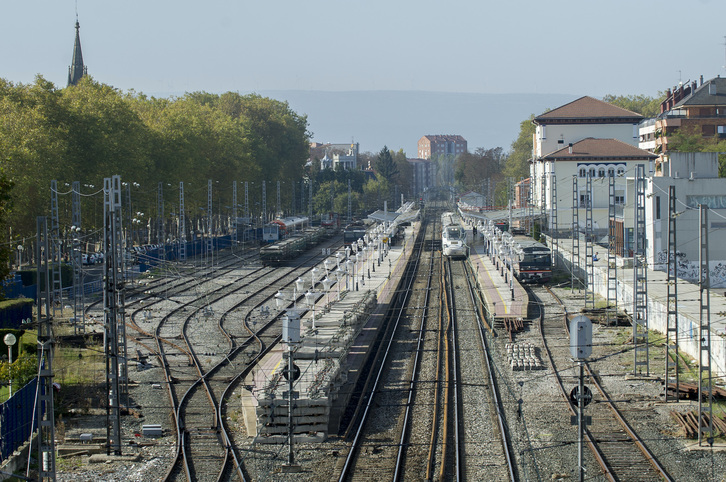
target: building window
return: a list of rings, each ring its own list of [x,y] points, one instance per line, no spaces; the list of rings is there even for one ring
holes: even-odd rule
[[[587,172],[586,168],[582,167],[579,170],[579,177],[584,178],[586,177],[587,173]]]
[[[598,171],[598,177],[602,178],[605,177],[605,168],[601,167]]]
[[[618,167],[617,170],[617,175],[618,177],[622,177],[625,175],[625,171],[624,167]]]
[[[614,177],[615,174],[614,169],[613,167],[609,167],[608,170],[608,177]]]
[[[660,196],[656,196],[656,201],[655,205],[656,217],[657,220],[661,219],[661,200]]]
[[[596,172],[594,167],[591,167],[589,170],[589,176],[592,178],[594,178]]]

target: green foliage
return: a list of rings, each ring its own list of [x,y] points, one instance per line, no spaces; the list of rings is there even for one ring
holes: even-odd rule
[[[530,117],[520,123],[520,131],[518,137],[513,142],[505,164],[504,173],[504,177],[512,177],[516,180],[523,178],[528,178],[530,174],[529,162],[532,158],[533,150],[533,138],[535,131],[535,127],[532,122],[535,116],[530,114]]]
[[[684,127],[678,129],[674,132],[668,134],[668,151],[683,152],[717,152],[719,161],[719,177],[726,177],[726,155],[721,153],[726,152],[726,140],[721,140],[717,137],[703,137],[700,129],[696,126]]]
[[[468,152],[457,156],[455,164],[455,170],[454,177],[459,187],[463,190],[473,190],[479,192],[482,190],[482,185],[489,179],[496,180],[501,179],[502,170],[506,162],[507,157],[504,151],[500,146],[492,149],[479,148],[473,153]]]
[[[220,95],[201,92],[190,93],[180,98],[158,99],[133,92],[125,93],[85,76],[78,85],[59,89],[39,75],[31,85],[16,84],[0,79],[0,230],[3,221],[12,226],[14,236],[34,236],[36,216],[47,214],[50,198],[50,180],[58,180],[59,190],[67,192],[72,181],[81,181],[83,226],[90,231],[101,227],[103,200],[99,193],[104,178],[118,173],[124,181],[140,183],[131,195],[137,206],[155,206],[156,184],[164,180],[175,191],[180,181],[185,181],[185,202],[188,213],[196,213],[207,204],[206,179],[216,180],[214,203],[231,205],[231,184],[233,180],[252,182],[249,201],[257,203],[262,180],[290,183],[302,177],[309,150],[307,118],[292,111],[287,103],[255,95],[242,95],[230,92]],[[70,211],[70,196],[61,196],[61,213]],[[290,205],[292,189],[283,189],[282,205]],[[0,260],[7,259],[8,253],[0,253]],[[12,198],[7,194],[13,185]]]
[[[606,102],[631,111],[642,115],[645,117],[656,117],[660,112],[660,105],[665,99],[665,93],[659,92],[657,97],[652,97],[641,95],[616,96],[611,94],[605,95],[602,100]]]
[[[19,389],[31,380],[37,375],[38,365],[37,357],[35,354],[21,353],[19,357],[10,364],[6,361],[0,362],[0,380],[5,381],[12,380],[13,386],[15,390]]]
[[[394,161],[391,153],[385,145],[379,153],[376,160],[375,167],[377,174],[390,181],[394,181],[397,177],[399,173],[398,167]]]

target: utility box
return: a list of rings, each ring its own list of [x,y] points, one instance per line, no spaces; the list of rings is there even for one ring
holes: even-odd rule
[[[578,315],[570,321],[570,351],[573,358],[580,360],[588,358],[592,353],[592,323],[590,319],[583,315]]]
[[[300,317],[298,313],[291,310],[284,315],[282,321],[283,324],[282,329],[282,340],[287,344],[298,343],[300,340]]]
[[[160,437],[163,435],[162,426],[159,424],[149,424],[142,426],[142,435],[145,437]]]

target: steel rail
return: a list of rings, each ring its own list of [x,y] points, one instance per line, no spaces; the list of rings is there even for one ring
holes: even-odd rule
[[[420,372],[420,362],[423,352],[426,329],[426,323],[428,315],[428,307],[434,264],[434,257],[432,254],[429,266],[422,313],[417,339],[417,344],[409,386],[403,425],[399,442],[395,470],[393,478],[394,482],[398,481],[402,476],[403,462],[408,444],[410,433],[409,426],[419,372]],[[435,234],[436,228],[435,222],[433,228]]]
[[[504,454],[507,462],[508,471],[511,481],[518,480],[514,458],[512,452],[511,443],[506,426],[506,419],[502,400],[499,391],[498,384],[494,375],[494,369],[484,327],[489,326],[482,322],[479,310],[475,310],[479,335],[484,352],[494,404],[496,408],[498,422]],[[471,273],[468,264],[464,264],[468,274],[466,278],[472,303],[476,306],[476,301],[475,290],[471,283]]]
[[[405,306],[408,299],[412,291],[412,287],[415,277],[413,275],[417,270],[421,252],[423,249],[423,243],[417,238],[418,253],[413,256],[413,261],[408,264],[406,268],[405,279],[407,283],[406,287],[403,291],[403,297],[398,302],[399,309],[387,344],[372,386],[370,390],[370,395],[358,424],[352,443],[343,466],[338,480],[342,482],[348,478],[353,465],[353,461],[357,456],[360,446],[363,430],[366,424],[368,416],[382,377],[383,373],[386,368],[386,362],[392,347],[397,329],[403,314],[401,307]],[[419,237],[420,238],[424,230],[420,230]]]

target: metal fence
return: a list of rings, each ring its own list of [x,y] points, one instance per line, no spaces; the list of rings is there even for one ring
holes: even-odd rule
[[[4,461],[25,442],[29,440],[33,427],[33,417],[35,402],[37,382],[37,378],[31,381],[18,391],[9,399],[0,405],[0,461]]]

